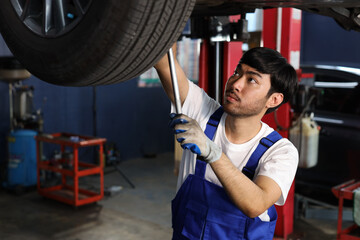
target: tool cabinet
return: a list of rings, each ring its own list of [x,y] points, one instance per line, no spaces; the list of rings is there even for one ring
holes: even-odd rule
[[[37,190],[40,195],[72,205],[76,207],[82,205],[98,201],[102,199],[104,195],[103,153],[103,145],[107,139],[83,136],[67,133],[55,133],[53,134],[46,134],[35,136],[37,148]],[[67,149],[72,149],[72,155],[71,159],[60,158],[56,160],[42,160],[42,147],[43,143],[55,144],[59,145],[62,153]],[[88,146],[97,147],[99,159],[98,164],[89,163],[79,160],[79,148],[86,147],[90,147]],[[82,177],[89,176],[92,175],[99,175],[99,191],[95,191],[79,187],[79,179]],[[57,175],[61,175],[61,183],[53,186],[44,186],[41,180],[41,172],[45,170],[56,173]]]

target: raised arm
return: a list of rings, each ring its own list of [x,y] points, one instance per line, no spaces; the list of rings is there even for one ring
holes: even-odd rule
[[[171,102],[174,103],[174,97],[171,76],[167,53],[154,67],[156,70],[158,74],[164,89]],[[175,57],[174,57],[176,71],[181,101],[182,106],[184,102],[188,93],[189,85],[187,78],[183,70],[179,64]],[[172,47],[174,55],[174,56],[176,56],[176,42],[173,47]]]

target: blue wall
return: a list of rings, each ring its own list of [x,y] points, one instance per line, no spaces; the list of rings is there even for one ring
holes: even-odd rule
[[[97,129],[97,136],[106,138],[110,142],[114,142],[119,150],[123,160],[142,156],[146,154],[154,154],[173,151],[173,135],[168,127],[170,103],[161,87],[147,88],[138,88],[136,79],[117,84],[96,87]],[[39,80],[35,76],[25,81],[22,84],[34,86],[34,104],[36,109],[42,108],[44,120],[44,132],[48,133],[61,132],[68,132],[76,134],[93,135],[93,87],[63,87],[49,84]],[[6,139],[9,129],[9,114],[8,87],[7,83],[0,81],[0,162],[5,160],[7,151],[6,144]]]
[[[9,103],[8,92],[9,94],[8,85],[4,82],[0,82],[0,164],[7,156],[7,142],[6,137],[9,132],[10,125],[9,122]]]
[[[332,18],[309,13],[303,11],[302,25],[301,58],[301,64],[318,64],[339,65],[360,68],[360,32],[352,31],[348,31],[339,26]]]

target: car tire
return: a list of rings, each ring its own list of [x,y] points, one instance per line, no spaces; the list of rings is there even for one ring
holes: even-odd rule
[[[195,4],[195,0],[121,0],[91,0],[86,11],[78,22],[67,31],[62,33],[48,36],[35,31],[26,25],[24,19],[14,6],[14,2],[33,2],[21,0],[1,0],[0,7],[0,30],[9,48],[17,59],[34,75],[40,79],[53,84],[68,86],[79,86],[113,84],[134,78],[153,66],[167,51],[179,37]],[[40,1],[50,3],[59,1]]]

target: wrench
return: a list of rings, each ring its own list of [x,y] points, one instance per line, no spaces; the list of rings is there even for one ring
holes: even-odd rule
[[[171,77],[173,88],[174,96],[174,100],[176,112],[177,114],[181,114],[182,112],[181,105],[181,101],[177,78],[175,66],[173,52],[171,47],[168,52],[168,58],[170,67]]]

